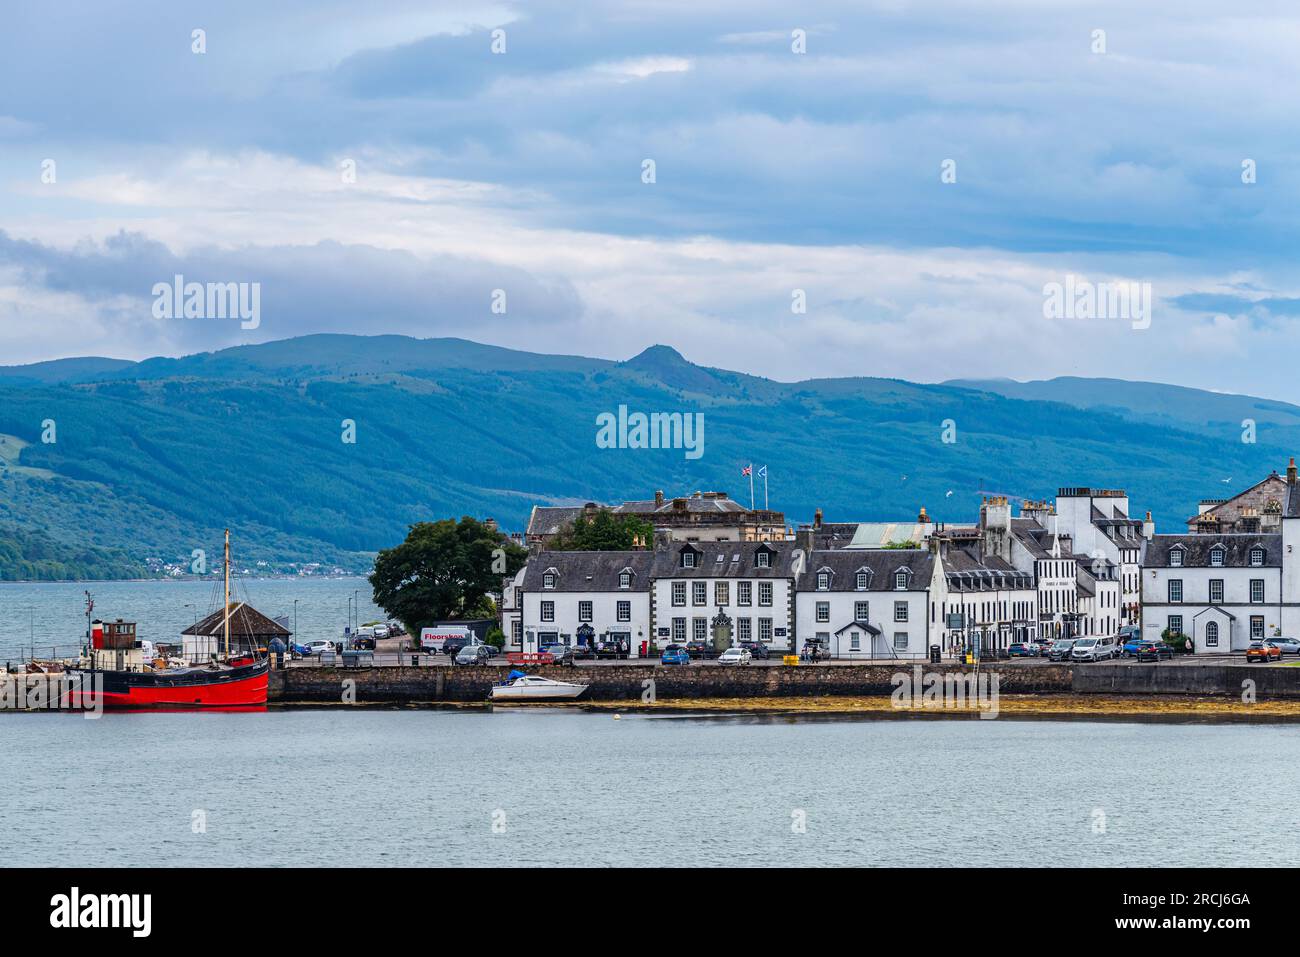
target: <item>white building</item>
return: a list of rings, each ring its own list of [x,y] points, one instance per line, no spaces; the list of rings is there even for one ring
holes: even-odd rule
[[[795,650],[795,582],[803,567],[803,554],[792,542],[672,542],[656,550],[650,592],[650,632],[658,650],[671,643],[711,640],[717,627],[734,642],[760,641],[776,653]]]
[[[1155,535],[1147,547],[1142,579],[1143,637],[1156,640],[1166,632],[1190,636],[1194,652],[1211,654],[1245,650],[1251,639],[1278,635],[1284,623],[1284,534],[1231,533],[1227,534]]]
[[[576,646],[604,638],[625,640],[634,657],[640,654],[643,641],[648,643],[651,633],[649,601],[655,553],[644,551],[588,552],[541,551],[531,555],[522,577],[522,650],[534,654],[543,646],[557,642]]]
[[[1082,487],[1059,488],[1055,506],[1056,529],[1070,538],[1072,550],[1077,556],[1086,557],[1090,565],[1099,558],[1115,566],[1121,589],[1119,624],[1140,624],[1141,598],[1141,569],[1142,553],[1147,537],[1155,531],[1148,512],[1145,522],[1131,518],[1129,499],[1125,491]],[[1046,507],[1041,503],[1027,503],[1031,514]]]
[[[805,570],[796,584],[796,634],[801,645],[813,637],[821,640],[833,658],[923,658],[929,643],[928,602],[935,557],[927,549],[836,549],[811,552]]]

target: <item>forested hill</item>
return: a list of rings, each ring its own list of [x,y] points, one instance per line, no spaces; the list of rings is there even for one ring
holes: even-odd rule
[[[222,528],[231,527],[241,562],[274,570],[305,561],[364,571],[374,551],[400,540],[410,522],[445,516],[494,516],[505,530],[522,530],[530,507],[718,489],[748,500],[745,464],[768,465],[770,502],[795,524],[819,507],[833,520],[909,519],[923,506],[939,520],[972,520],[981,490],[1050,498],[1061,484],[1125,487],[1136,511],[1150,507],[1165,530],[1178,527],[1200,500],[1252,484],[1300,447],[1300,409],[1282,403],[1144,383],[1109,385],[986,383],[925,385],[871,377],[786,383],[694,365],[668,347],[655,346],[627,362],[531,354],[454,339],[319,335],[186,357],[139,362],[86,358],[0,369],[0,577],[101,577],[147,567],[148,560],[189,563],[194,548],[218,554]],[[680,449],[599,448],[597,415],[631,411],[701,413],[705,423],[703,456],[691,459]],[[1258,442],[1242,443],[1242,409],[1258,409]]]

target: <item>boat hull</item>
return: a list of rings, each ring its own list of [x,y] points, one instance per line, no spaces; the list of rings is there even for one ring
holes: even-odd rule
[[[72,705],[81,708],[94,707],[98,698],[105,709],[143,709],[156,708],[179,709],[234,708],[264,706],[267,701],[269,662],[263,661],[249,665],[217,671],[197,669],[174,672],[81,671],[85,689],[71,691]],[[92,690],[102,680],[102,691]]]
[[[565,700],[578,699],[587,689],[587,685],[549,685],[543,686],[515,687],[511,686],[492,686],[491,701]]]

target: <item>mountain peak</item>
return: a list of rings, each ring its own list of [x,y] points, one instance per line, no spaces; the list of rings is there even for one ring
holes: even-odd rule
[[[691,365],[677,350],[669,346],[661,344],[656,344],[647,348],[624,364],[631,367],[648,368],[661,368]]]

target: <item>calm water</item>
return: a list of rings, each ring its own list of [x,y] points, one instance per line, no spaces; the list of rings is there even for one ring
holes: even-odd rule
[[[0,662],[28,657],[34,641],[38,657],[48,656],[55,645],[61,654],[74,654],[82,643],[86,628],[84,593],[88,589],[95,598],[94,616],[109,620],[120,618],[137,621],[139,637],[156,641],[179,642],[180,631],[222,606],[221,582],[204,581],[151,581],[83,583],[0,583]],[[232,600],[245,600],[270,617],[287,617],[293,629],[294,602],[297,598],[298,635],[305,641],[320,638],[338,640],[348,620],[349,601],[355,593],[360,605],[360,622],[387,617],[372,603],[369,583],[362,578],[308,579],[238,579],[232,589]]]
[[[993,720],[810,721],[609,715],[566,710],[489,712],[292,710],[252,714],[110,714],[99,720],[60,714],[0,714],[0,825],[9,861],[58,865],[762,865],[1295,865],[1300,856],[1294,796],[1300,788],[1300,727],[1280,725],[1189,725]],[[792,833],[792,811],[806,813],[807,833]],[[191,833],[194,811],[206,812],[206,833]],[[506,830],[493,833],[493,812]]]

